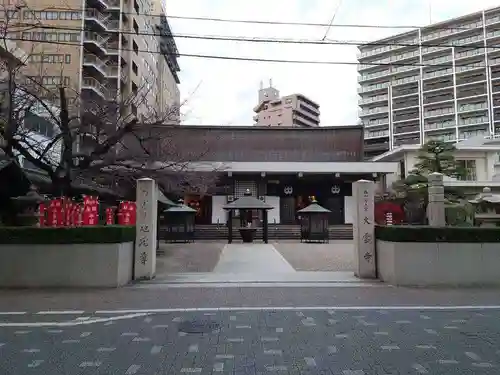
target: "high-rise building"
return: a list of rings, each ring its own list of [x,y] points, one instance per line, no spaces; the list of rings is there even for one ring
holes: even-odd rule
[[[179,106],[177,50],[165,16],[165,10],[159,0],[90,0],[85,2],[70,0],[56,2],[45,0],[15,0],[6,2],[0,16],[3,30],[11,40],[16,42],[29,56],[22,74],[30,80],[37,80],[44,87],[64,85],[69,88],[68,92],[72,92],[81,96],[85,102],[119,103],[121,115],[135,115],[140,121],[155,115],[159,117],[173,106]],[[167,122],[175,123],[179,121],[178,115]]]
[[[272,86],[271,81],[268,88],[264,88],[261,82],[261,84],[258,97],[259,101],[258,105],[253,109],[256,114],[253,118],[255,126],[281,126],[304,127],[318,127],[320,122],[319,115],[320,117],[319,105],[314,102],[303,95],[299,94],[294,94],[282,97],[277,89]]]
[[[498,7],[425,27],[360,46],[358,58],[359,64],[359,116],[365,128],[365,157],[372,157],[404,144],[422,144],[431,139],[438,139],[455,142],[477,135],[489,135],[500,134],[500,26],[500,7]]]

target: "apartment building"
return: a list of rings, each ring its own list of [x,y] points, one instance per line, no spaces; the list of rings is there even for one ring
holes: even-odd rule
[[[500,7],[497,7],[380,40],[359,47],[359,117],[365,128],[365,157],[369,158],[406,144],[422,144],[431,139],[439,139],[456,143],[472,136],[500,134],[500,26]]]
[[[319,105],[314,102],[302,94],[296,94],[280,97],[280,91],[273,87],[270,80],[269,87],[264,88],[262,82],[258,94],[259,104],[253,109],[256,114],[253,118],[255,126],[275,126],[308,127],[318,127],[320,123],[319,115],[320,117]]]
[[[29,55],[29,61],[23,73],[29,79],[37,79],[45,87],[63,85],[69,88],[68,92],[80,94],[85,103],[102,102],[106,104],[119,103],[122,116],[132,115],[141,120],[149,119],[153,113],[160,115],[166,107],[179,103],[177,51],[172,36],[166,34],[160,35],[156,26],[166,23],[165,10],[158,0],[91,0],[84,2],[84,9],[81,1],[67,0],[59,4],[46,0],[26,0],[22,2],[10,1],[1,15],[7,26],[8,36],[19,44]],[[159,63],[163,58],[174,62],[169,65]],[[169,45],[175,47],[162,48],[167,38]],[[21,28],[19,24],[35,26]]]

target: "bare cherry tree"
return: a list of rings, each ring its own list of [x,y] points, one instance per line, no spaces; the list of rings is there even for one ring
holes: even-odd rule
[[[43,64],[26,74],[26,63],[31,60],[32,50],[19,59],[0,59],[0,97],[2,101],[0,116],[0,134],[3,139],[1,145],[5,154],[13,158],[21,157],[31,165],[47,174],[52,183],[52,193],[59,195],[74,195],[74,183],[91,183],[112,186],[115,190],[129,188],[133,180],[142,177],[153,177],[172,191],[187,189],[204,192],[217,180],[217,171],[198,173],[189,169],[190,163],[203,157],[210,147],[208,143],[188,158],[179,150],[175,136],[167,136],[161,130],[164,125],[179,123],[183,103],[159,107],[152,102],[154,85],[144,76],[140,87],[136,87],[128,94],[99,87],[103,92],[102,96],[88,95],[66,84],[62,65],[59,81],[51,85],[45,85]],[[0,40],[3,50],[12,53],[19,49],[10,32],[4,28]]]

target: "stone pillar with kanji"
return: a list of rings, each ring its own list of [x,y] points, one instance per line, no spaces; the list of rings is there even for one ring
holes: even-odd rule
[[[355,275],[360,278],[376,278],[375,240],[374,231],[374,211],[375,185],[374,181],[362,180],[353,183],[353,196],[355,205],[353,223],[353,233],[355,268]]]
[[[136,196],[136,235],[134,263],[134,280],[146,279],[150,279],[154,278],[156,269],[157,224],[158,189],[154,180],[149,178],[137,179]]]
[[[446,225],[445,204],[443,174],[439,173],[431,173],[428,177],[429,184],[428,189],[428,202],[427,213],[429,226],[442,227]]]

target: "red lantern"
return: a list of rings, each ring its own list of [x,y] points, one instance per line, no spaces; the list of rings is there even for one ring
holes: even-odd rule
[[[114,223],[114,211],[113,207],[109,207],[107,208],[106,209],[106,225],[113,225]]]

